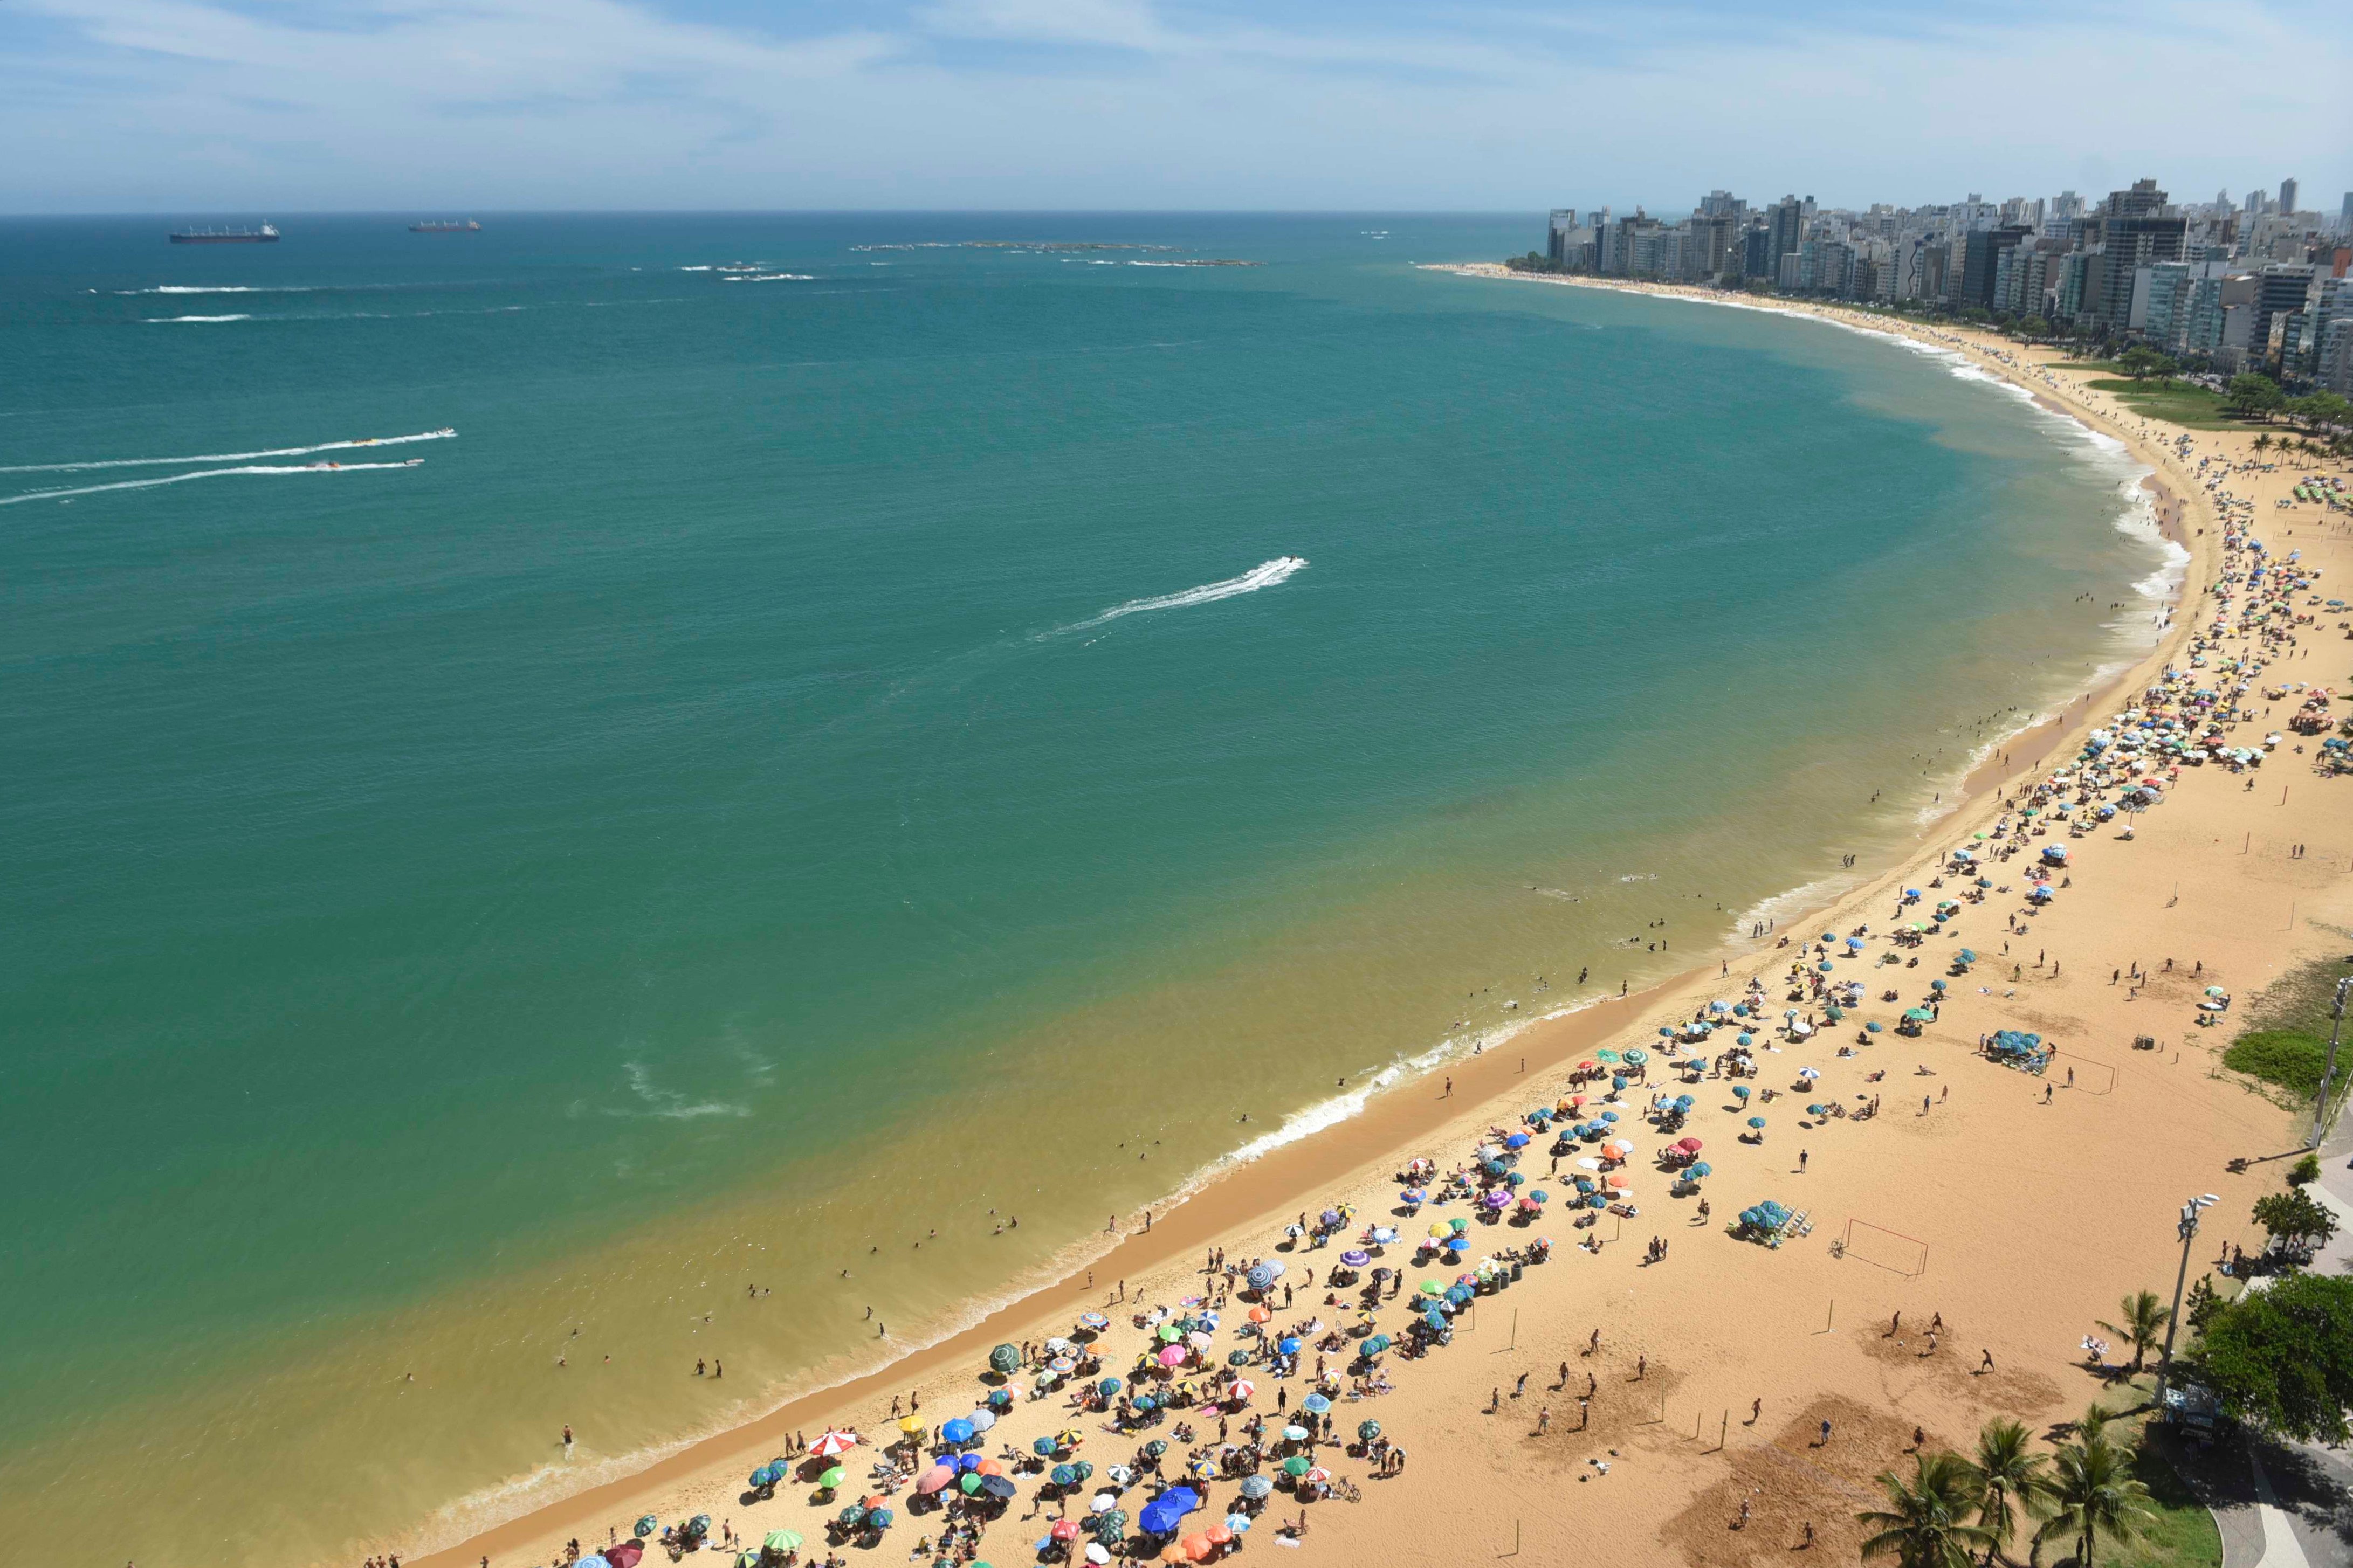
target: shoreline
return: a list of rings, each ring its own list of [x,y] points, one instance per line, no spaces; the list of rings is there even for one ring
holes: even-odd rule
[[[1322,1202],[1316,1194],[1353,1182],[1497,1108],[1515,1079],[1530,1084],[1658,1010],[1719,984],[1704,963],[1749,965],[1773,952],[1767,942],[1719,940],[1700,963],[1623,998],[1607,997],[1526,1021],[1493,1049],[1450,1058],[1372,1093],[1360,1111],[1251,1158],[1208,1165],[1155,1206],[1151,1231],[1125,1234],[1107,1250],[997,1307],[976,1323],[849,1379],[795,1395],[758,1417],[695,1441],[628,1475],[565,1497],[410,1560],[413,1568],[440,1568],[515,1550],[564,1531],[563,1521],[630,1510],[670,1489],[778,1448],[778,1435],[934,1377],[997,1341],[1037,1336],[1102,1293],[1082,1284],[1092,1271],[1132,1281],[1151,1277],[1223,1236]],[[1924,847],[1968,827],[2008,780],[2028,772],[2090,728],[2113,698],[2171,662],[2190,631],[2191,579],[2211,582],[2217,562],[2220,532],[2185,532],[2183,508],[2209,508],[2188,474],[2177,489],[2163,479],[2175,465],[2121,428],[2103,428],[2097,411],[2056,401],[1956,334],[1903,331],[1850,321],[1821,309],[1794,309],[1699,298],[1698,301],[1814,317],[1853,330],[1916,341],[1956,354],[2097,437],[2117,442],[2143,467],[2158,530],[2191,556],[2157,641],[2057,712],[2029,720],[1965,772],[1955,802],[1900,837],[1884,865],[1780,917],[1792,924],[1820,910],[1862,909],[1901,883]],[[1443,1071],[1464,1091],[1451,1100],[1406,1092]],[[1525,278],[1493,269],[1513,280],[1568,283],[1568,279]],[[1683,298],[1662,289],[1620,289]],[[1483,277],[1465,267],[1431,268]]]

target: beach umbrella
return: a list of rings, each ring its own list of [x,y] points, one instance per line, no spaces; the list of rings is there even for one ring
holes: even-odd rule
[[[1712,1167],[1704,1161],[1691,1165],[1685,1173],[1688,1176],[1694,1178],[1704,1177],[1712,1174]]]
[[[1251,1266],[1245,1276],[1246,1281],[1252,1289],[1263,1291],[1271,1285],[1274,1278],[1274,1274],[1268,1265],[1262,1263]]]
[[[838,1489],[846,1478],[846,1468],[837,1466],[827,1469],[818,1477],[818,1484],[821,1489],[829,1490]]]
[[[1504,1141],[1504,1145],[1507,1149],[1517,1150],[1526,1147],[1531,1141],[1529,1134],[1516,1132],[1507,1135]]]
[[[895,1515],[891,1509],[884,1507],[869,1510],[865,1522],[869,1528],[878,1531],[886,1531],[895,1522]]]
[[[1247,1403],[1255,1394],[1255,1384],[1250,1380],[1243,1379],[1235,1381],[1227,1393],[1229,1400],[1235,1403]]]
[[[1090,1511],[1099,1516],[1107,1514],[1116,1508],[1117,1498],[1115,1493],[1107,1490],[1096,1493],[1090,1502]]]
[[[1099,1542],[1089,1544],[1085,1550],[1085,1560],[1098,1568],[1103,1568],[1112,1562],[1112,1554],[1108,1548]]]
[[[1263,1500],[1270,1496],[1272,1489],[1271,1481],[1263,1475],[1251,1475],[1244,1478],[1240,1486],[1240,1493],[1245,1500],[1256,1501]]]
[[[1864,1027],[1867,1032],[1874,1034],[1883,1032],[1882,1025],[1875,1020],[1866,1022]]]
[[[1032,1452],[1039,1458],[1050,1458],[1056,1450],[1056,1442],[1051,1436],[1042,1436],[1032,1440]]]
[[[971,1441],[976,1432],[973,1423],[967,1419],[956,1417],[944,1422],[940,1429],[941,1439],[947,1444],[959,1447]]]
[[[1107,1399],[1117,1394],[1124,1386],[1121,1378],[1106,1376],[1096,1384],[1097,1393]]]
[[[1744,1047],[1753,1046],[1754,1042],[1754,1037],[1752,1033],[1742,1031],[1736,1037],[1736,1044]]]
[[[867,1510],[860,1505],[851,1505],[842,1509],[837,1515],[837,1521],[846,1530],[854,1530],[865,1521]]]
[[[989,1352],[988,1362],[992,1369],[1001,1373],[1009,1373],[1019,1367],[1022,1358],[1018,1348],[1009,1343],[999,1343]]]
[[[1146,1458],[1155,1459],[1165,1455],[1168,1450],[1168,1443],[1164,1440],[1155,1438],[1146,1442],[1143,1447],[1142,1451]]]
[[[956,1488],[966,1496],[976,1496],[981,1492],[983,1479],[976,1472],[967,1471],[959,1476]]]
[[[1357,1431],[1360,1440],[1369,1443],[1380,1436],[1382,1429],[1381,1425],[1377,1420],[1367,1419],[1360,1423]]]
[[[1155,1331],[1156,1336],[1162,1342],[1174,1342],[1181,1338],[1185,1331],[1177,1321],[1162,1324]]]
[[[1226,1360],[1228,1365],[1237,1367],[1248,1364],[1252,1356],[1252,1352],[1245,1349],[1238,1349],[1229,1352]]]
[[[1704,1147],[1703,1141],[1695,1137],[1687,1136],[1677,1141],[1676,1147],[1686,1152],[1696,1152]]]
[[[1753,1116],[1747,1119],[1747,1125],[1753,1129],[1761,1129],[1767,1125],[1767,1119],[1761,1116]]]
[[[966,1418],[976,1432],[983,1432],[991,1429],[998,1418],[994,1411],[986,1407],[977,1407]]]
[[[1629,1064],[1641,1065],[1651,1059],[1649,1052],[1638,1047],[1628,1049],[1624,1054],[1624,1058]]]
[[[1000,1474],[979,1476],[980,1488],[987,1496],[1001,1500],[1009,1500],[1017,1495],[1018,1489],[1011,1479]]]
[[[935,1494],[954,1482],[957,1472],[948,1466],[934,1466],[917,1480],[915,1489],[918,1494],[927,1496]]]
[[[1309,1462],[1304,1457],[1293,1456],[1282,1461],[1282,1468],[1286,1474],[1294,1478],[1303,1476],[1310,1468]]]
[[[1320,1393],[1310,1393],[1302,1402],[1302,1408],[1312,1414],[1320,1415],[1326,1413],[1332,1408],[1330,1400]]]
[[[1820,1077],[1820,1071],[1810,1067],[1803,1067],[1799,1070],[1798,1077],[1801,1079],[1810,1081],[1817,1079]]]
[[[1426,1201],[1426,1192],[1420,1188],[1408,1188],[1400,1190],[1399,1195],[1400,1205],[1409,1207],[1417,1207]]]
[[[1286,1441],[1294,1442],[1304,1442],[1310,1436],[1308,1429],[1295,1423],[1283,1427],[1282,1435]]]
[[[1394,1343],[1388,1335],[1383,1334],[1375,1334],[1364,1342],[1363,1350],[1367,1356],[1377,1355],[1386,1352]]]
[[[1133,1401],[1135,1408],[1141,1411],[1148,1412],[1157,1407],[1157,1401],[1150,1394],[1137,1394]]]
[[[1548,1200],[1548,1193],[1543,1189],[1534,1189],[1525,1196],[1525,1203],[1540,1205]]]
[[[683,1526],[683,1532],[691,1534],[698,1537],[707,1536],[710,1531],[712,1522],[709,1514],[697,1514]]]
[[[1291,1356],[1298,1353],[1303,1342],[1297,1336],[1284,1338],[1278,1342],[1277,1349],[1280,1353],[1285,1356]]]
[[[1091,1310],[1081,1315],[1078,1321],[1080,1326],[1091,1331],[1099,1331],[1109,1326],[1109,1319],[1103,1315]]]
[[[639,1518],[633,1527],[635,1534],[641,1538],[652,1535],[659,1529],[658,1517],[649,1514]]]
[[[1074,1540],[1081,1532],[1081,1528],[1077,1521],[1067,1519],[1057,1520],[1050,1528],[1049,1536],[1051,1541],[1066,1542]]]
[[[810,1453],[820,1458],[829,1458],[849,1450],[857,1445],[858,1439],[854,1431],[832,1429],[824,1433],[817,1442],[811,1445]]]
[[[767,1550],[780,1554],[798,1550],[805,1539],[800,1532],[787,1529],[770,1531],[765,1536],[763,1545]]]
[[[1145,1505],[1139,1514],[1138,1522],[1145,1531],[1155,1535],[1171,1533],[1184,1516],[1199,1509],[1201,1502],[1198,1493],[1190,1487],[1178,1486],[1171,1488]]]
[[[1157,1353],[1157,1360],[1162,1366],[1173,1368],[1183,1363],[1187,1357],[1187,1351],[1176,1345],[1166,1345]]]
[[[1340,1261],[1344,1266],[1353,1268],[1365,1267],[1370,1263],[1370,1254],[1359,1249],[1350,1249],[1340,1254]]]
[[[1750,1097],[1751,1091],[1748,1086],[1743,1085],[1735,1085],[1732,1091],[1736,1098],[1744,1100]]]
[[[636,1568],[643,1554],[643,1547],[638,1540],[630,1539],[607,1547],[603,1553],[614,1568]]]

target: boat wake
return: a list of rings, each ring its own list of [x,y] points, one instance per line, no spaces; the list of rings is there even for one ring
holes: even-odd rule
[[[1280,584],[1307,567],[1310,563],[1303,557],[1283,556],[1267,562],[1238,576],[1166,595],[1134,600],[1112,607],[1093,617],[1040,636],[1050,637],[1094,628],[1131,615],[1189,607],[1240,595]]]
[[[386,437],[354,438],[290,448],[149,458],[100,460],[0,467],[0,474],[47,472],[80,472],[141,467],[213,462],[243,462],[262,458],[303,456],[330,451],[395,446],[457,437],[454,426],[436,430]]]
[[[322,475],[408,468],[422,464],[421,458],[399,462],[293,465],[252,465],[206,469],[173,476],[112,482],[100,485],[35,491],[0,498],[0,507],[36,501],[57,500],[110,491],[142,489],[210,478],[236,476]]]

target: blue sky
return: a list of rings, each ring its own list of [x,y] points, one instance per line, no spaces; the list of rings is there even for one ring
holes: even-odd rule
[[[1716,184],[1759,200],[1791,189],[1841,204],[2101,191],[2148,174],[2181,197],[2299,177],[2306,205],[2332,210],[2353,182],[2353,21],[2340,5],[1983,3],[1923,21],[1889,4],[1591,5],[1490,0],[1455,5],[1376,0],[0,0],[0,212],[657,207],[1506,209],[1638,203],[1677,211]]]

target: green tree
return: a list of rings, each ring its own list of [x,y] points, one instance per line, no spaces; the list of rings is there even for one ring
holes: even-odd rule
[[[2121,1323],[2101,1321],[2098,1326],[2130,1342],[2134,1352],[2128,1372],[2136,1375],[2142,1370],[2147,1351],[2160,1342],[2172,1312],[2154,1292],[2145,1289],[2121,1299],[2120,1307]]]
[[[2202,1333],[2222,1304],[2211,1284],[2211,1275],[2201,1275],[2200,1279],[2191,1285],[2184,1315],[2185,1321],[2193,1332]]]
[[[2225,406],[2234,413],[2257,415],[2267,418],[2283,405],[2285,398],[2278,384],[2268,377],[2255,373],[2243,373],[2233,377],[2225,392]]]
[[[2129,1455],[2107,1439],[2103,1429],[2108,1415],[2095,1406],[2073,1442],[2061,1446],[2054,1458],[2050,1500],[2053,1510],[2032,1540],[2036,1555],[2047,1539],[2073,1542],[2076,1568],[2094,1568],[2100,1538],[2121,1542],[2133,1538],[2152,1516],[2148,1489],[2129,1473]]]
[[[2047,320],[2039,314],[2030,315],[2019,323],[2019,331],[2021,335],[2031,340],[2038,340],[2049,336],[2051,331],[2050,324]]]
[[[1876,1477],[1890,1500],[1889,1509],[1858,1511],[1856,1521],[1873,1531],[1860,1549],[1863,1561],[1893,1557],[1901,1568],[1972,1568],[1971,1551],[1995,1544],[1995,1533],[1986,1526],[1965,1522],[1977,1507],[1982,1491],[1975,1469],[1955,1454],[1941,1452],[1915,1457],[1915,1478],[1908,1484],[1891,1469]]]
[[[2179,369],[2178,363],[2166,354],[2145,346],[2137,346],[2125,352],[2118,360],[2118,367],[2126,375],[2136,381],[2153,376],[2168,380]]]
[[[1977,1522],[1987,1529],[1994,1538],[1988,1545],[1988,1563],[2014,1535],[2021,1516],[2037,1518],[2043,1509],[2049,1483],[2045,1473],[2049,1457],[2029,1452],[2030,1435],[2022,1424],[2005,1418],[1986,1423],[1978,1436],[1973,1468],[1979,1495],[1975,1512]]]
[[[2252,1216],[2275,1242],[2284,1242],[2291,1246],[2324,1246],[2337,1230],[2333,1215],[2300,1186],[2284,1192],[2267,1195],[2254,1204]]]
[[[2302,1274],[2275,1281],[2267,1289],[2248,1291],[2213,1314],[2198,1355],[2200,1370],[2231,1415],[2276,1435],[2300,1440],[2341,1444],[2353,1439],[2344,1411],[2353,1404],[2353,1277]]]
[[[2258,434],[2253,444],[2253,449],[2260,456],[2269,453],[2274,442],[2268,433]]]

